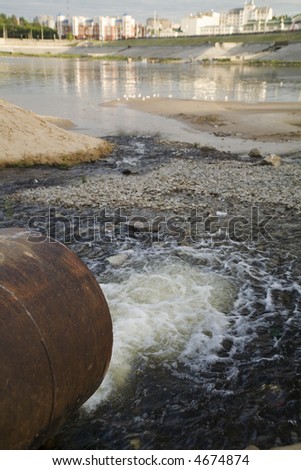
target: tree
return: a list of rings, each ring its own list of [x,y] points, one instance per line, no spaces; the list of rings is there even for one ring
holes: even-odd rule
[[[43,32],[41,32],[41,26],[38,22],[29,23],[23,16],[19,19],[14,15],[7,17],[4,13],[0,14],[0,37],[6,34],[8,38],[32,38],[36,39],[44,37],[46,39],[53,39],[56,35],[56,31],[52,29],[47,27],[43,27]]]
[[[23,17],[20,17],[19,20],[19,25],[22,26],[29,26],[29,22]]]
[[[10,19],[10,23],[15,26],[19,26],[19,22],[16,16],[14,15],[12,15]]]

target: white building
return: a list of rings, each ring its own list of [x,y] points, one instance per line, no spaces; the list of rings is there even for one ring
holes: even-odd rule
[[[53,17],[54,16],[46,15],[39,15],[41,16],[37,16],[34,20],[35,21],[41,25],[47,27],[52,28],[50,29],[55,29],[56,25],[55,21]]]
[[[254,19],[256,21],[264,21],[266,22],[272,20],[273,16],[273,9],[267,6],[265,7],[257,7],[254,13],[254,18],[251,19]]]
[[[136,24],[135,20],[131,15],[125,14],[124,14],[122,18],[122,35],[124,39],[133,38],[135,38],[135,30]]]
[[[91,18],[87,18],[80,16],[66,17],[60,14],[57,18],[57,30],[60,38],[65,38],[70,35],[78,39],[96,39],[106,41],[110,41],[120,39],[136,38],[136,20],[129,15],[125,15],[119,18],[106,16],[107,17],[101,16]]]
[[[230,10],[226,12],[221,13],[221,19],[220,26],[223,27],[233,27],[235,31],[239,32],[238,31],[242,30],[244,22],[244,13],[243,8],[236,8]]]
[[[195,16],[191,15],[181,20],[181,30],[185,35],[190,36],[198,35],[202,34],[202,29],[209,26],[219,26],[220,22],[220,13],[212,11],[207,13],[199,13]]]
[[[98,39],[103,41],[108,40],[115,40],[116,38],[115,26],[116,24],[116,18],[107,16],[106,17],[102,16],[95,18],[95,22],[98,26]]]
[[[81,32],[80,31],[80,26],[84,24],[86,20],[86,18],[81,16],[74,16],[71,18],[72,28],[72,33],[74,37],[79,37]]]
[[[196,35],[217,35],[241,33],[251,29],[247,27],[249,23],[252,27],[252,31],[254,32],[262,30],[262,26],[268,23],[273,18],[273,10],[267,6],[261,7],[257,7],[254,0],[245,3],[244,7],[232,9],[226,12],[219,13],[215,12],[203,13],[199,13],[195,16],[191,15],[181,21],[181,29],[185,35],[191,36]]]
[[[221,14],[221,26],[226,27],[233,27],[236,32],[244,32],[244,26],[251,22],[256,21],[260,23],[263,22],[267,22],[272,19],[273,15],[273,9],[267,6],[261,7],[256,7],[254,0],[252,0],[248,3],[245,3],[244,8],[235,8]]]
[[[56,26],[58,35],[60,39],[67,36],[67,34],[71,32],[72,31],[72,27],[70,23],[69,24],[69,20],[66,16],[62,15],[58,15],[56,18]]]

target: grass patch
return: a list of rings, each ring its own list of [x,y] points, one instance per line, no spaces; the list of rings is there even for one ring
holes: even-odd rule
[[[224,121],[220,116],[212,114],[209,114],[197,116],[190,114],[181,113],[176,116],[179,118],[186,121],[188,120],[189,121],[193,124],[200,126],[206,125],[209,126],[217,126],[219,127],[225,125]]]
[[[294,61],[270,60],[264,59],[266,60],[252,60],[246,61],[243,63],[247,65],[260,66],[271,66],[276,67],[274,66],[291,67],[301,67],[301,61]],[[230,63],[235,65],[235,62]]]
[[[5,214],[7,218],[12,218],[14,211],[13,207],[13,203],[11,199],[7,196],[6,195],[3,199],[3,209]]]
[[[70,59],[82,59],[110,61],[127,61],[128,57],[120,55],[111,55],[107,54],[101,55],[91,53],[87,54],[67,53],[53,53],[49,52],[45,53],[33,53],[11,52],[4,52],[0,51],[0,56],[19,57],[32,57],[47,58]],[[142,59],[137,59],[140,60]]]
[[[90,57],[88,55],[78,54],[57,53],[53,53],[53,54],[48,52],[46,53],[32,53],[12,52],[8,52],[0,51],[0,56],[21,57],[32,57],[53,58],[64,58],[62,59],[71,58],[76,58],[80,59],[85,58],[85,59]]]
[[[146,59],[148,63],[176,63],[183,62],[183,59],[179,58],[171,58],[165,57],[167,58],[161,58],[151,57]],[[138,57],[140,58],[138,60],[142,61],[142,57]],[[133,60],[135,60],[134,58]]]
[[[217,115],[203,115],[205,116],[201,116],[193,117],[193,122],[198,125],[208,125],[213,126],[217,125],[220,126],[225,124],[221,117]]]
[[[91,54],[87,56],[89,59],[105,61],[127,61],[128,59],[128,57],[127,56],[117,55],[108,55],[110,54],[104,55],[91,55]],[[133,58],[132,60],[134,61],[135,59]]]

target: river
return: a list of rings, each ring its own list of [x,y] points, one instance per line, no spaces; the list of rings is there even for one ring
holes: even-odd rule
[[[202,65],[193,63],[175,64],[156,64],[93,61],[84,59],[8,58],[0,57],[0,81],[1,97],[40,114],[51,115],[73,120],[80,130],[92,135],[101,136],[116,134],[122,132],[143,132],[150,129],[154,132],[161,132],[167,137],[176,137],[183,132],[183,125],[159,117],[153,118],[146,114],[135,112],[125,107],[113,108],[103,107],[102,104],[126,96],[147,96],[160,95],[163,99],[169,96],[180,99],[219,100],[254,102],[301,102],[301,88],[300,71],[298,67],[253,67],[233,65]],[[186,131],[185,138],[190,134]]]
[[[146,237],[134,238],[123,232],[106,242],[71,243],[70,247],[82,258],[96,276],[108,300],[114,323],[114,349],[110,369],[102,386],[56,436],[46,444],[48,449],[242,449],[252,442],[263,449],[301,441],[300,361],[301,357],[300,314],[301,294],[300,243],[300,222],[297,213],[267,208],[276,214],[271,227],[273,240],[241,242],[229,239],[213,240],[210,235],[185,242],[170,234],[151,240]],[[135,128],[147,135],[153,127],[143,127],[134,120],[128,123],[126,110],[119,121],[116,117],[116,109],[109,112],[100,105],[123,94],[157,94],[179,98],[189,98],[196,94],[199,99],[222,99],[226,93],[230,99],[252,101],[301,101],[299,69],[231,67],[203,67],[192,64],[143,64],[105,63],[79,60],[0,58],[1,97],[40,113],[54,115],[71,119],[91,134],[112,136],[118,147],[111,160],[90,166],[86,164],[67,172],[57,169],[18,169],[2,170],[1,226],[27,225],[31,215],[45,215],[46,207],[26,203],[9,205],[4,196],[32,185],[36,177],[41,185],[65,184],[84,175],[117,171],[129,164],[145,174],[158,164],[167,163],[173,158],[173,152],[186,153],[197,159],[196,149],[176,145],[167,147],[152,137],[119,135],[120,131],[130,132]],[[123,262],[115,264],[108,261],[111,256],[123,254]],[[60,207],[60,212],[73,218],[74,211]],[[151,216],[143,207],[136,207],[138,215]],[[86,209],[80,215],[88,217],[94,211]],[[63,239],[63,232],[58,232],[57,239]]]

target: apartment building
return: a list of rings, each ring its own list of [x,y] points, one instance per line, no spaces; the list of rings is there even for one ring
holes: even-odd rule
[[[100,16],[92,18],[87,18],[80,16],[66,17],[62,15],[58,16],[56,21],[58,34],[60,38],[65,38],[70,35],[78,39],[94,39],[106,41],[134,38],[136,37],[139,31],[135,19],[126,14],[121,17],[115,18],[117,17]]]
[[[208,13],[199,13],[182,19],[181,24],[181,29],[185,35],[193,36],[194,35],[221,35],[226,34],[241,33],[252,30],[253,32],[262,30],[273,17],[273,12],[271,8],[267,6],[261,7],[256,7],[254,0],[251,0],[242,7],[229,10],[229,11],[220,13],[212,11]]]
[[[40,15],[34,18],[34,22],[38,23],[43,26],[48,27],[52,29],[55,29],[56,26],[55,21],[53,16],[49,15]]]
[[[191,15],[182,19],[181,22],[181,30],[185,35],[190,36],[200,35],[203,34],[203,29],[207,27],[216,27],[220,25],[220,13],[212,11],[210,12],[202,13],[198,13],[195,15]]]
[[[135,19],[131,16],[127,14],[124,14],[122,17],[122,37],[125,39],[131,38],[135,38],[136,36],[136,24]]]
[[[262,23],[266,23],[271,20],[273,16],[273,9],[267,6],[261,7],[256,7],[254,0],[250,2],[245,4],[244,7],[232,9],[227,12],[223,12],[221,15],[220,27],[232,27],[234,32],[241,33],[245,31],[246,27],[249,23],[255,24],[256,21],[258,25]]]

